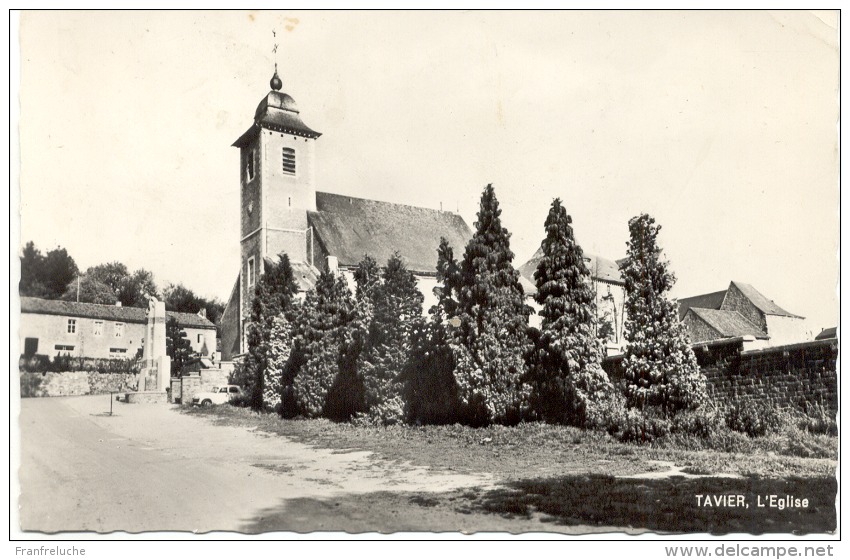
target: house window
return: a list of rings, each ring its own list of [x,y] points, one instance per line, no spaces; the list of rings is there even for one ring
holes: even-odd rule
[[[94,321],[93,324],[93,335],[96,336],[102,336],[103,334],[103,330],[104,322],[102,321]]]
[[[39,340],[38,338],[34,338],[26,337],[24,345],[24,354],[27,356],[32,356],[37,354],[38,348],[38,344]]]
[[[110,358],[122,359],[126,357],[127,349],[125,348],[110,348],[109,351]]]
[[[295,150],[292,148],[283,147],[282,150],[282,171],[287,174],[295,174],[296,170],[295,154]]]
[[[66,345],[58,344],[54,346],[55,350],[60,351],[72,352],[76,346],[72,345]]]
[[[202,334],[198,334],[197,337],[197,342],[198,344],[202,344],[204,341],[204,335]]]
[[[254,286],[254,257],[249,257],[247,265],[247,284],[249,288]]]
[[[123,338],[124,334],[124,324],[122,323],[115,323],[114,326],[114,337],[117,338]]]
[[[67,334],[76,334],[76,329],[77,321],[78,320],[69,318],[68,320],[67,318],[67,331],[66,329]]]

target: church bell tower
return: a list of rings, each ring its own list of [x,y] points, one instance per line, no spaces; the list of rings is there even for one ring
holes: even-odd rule
[[[316,211],[315,162],[315,141],[322,134],[309,128],[302,120],[294,99],[281,91],[283,85],[276,69],[270,83],[271,90],[260,102],[255,112],[253,125],[232,145],[240,149],[241,219],[240,243],[241,250],[240,289],[241,317],[244,321],[249,315],[250,301],[257,279],[263,272],[264,259],[275,260],[280,253],[286,253],[292,262],[309,262],[308,251],[311,241],[306,212]]]

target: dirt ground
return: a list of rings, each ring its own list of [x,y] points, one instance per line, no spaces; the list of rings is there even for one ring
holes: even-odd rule
[[[378,532],[416,531],[468,533],[482,531],[526,532],[559,530],[572,533],[622,529],[615,527],[576,526],[556,528],[535,518],[515,519],[447,507],[429,507],[428,494],[480,492],[493,487],[492,475],[436,471],[402,462],[380,460],[368,452],[342,452],[315,448],[283,438],[240,427],[215,426],[207,419],[180,414],[172,406],[113,403],[114,414],[109,416],[109,396],[68,397],[21,400],[20,527],[25,531],[55,532],[232,531],[252,533],[274,531],[310,532],[315,531]]]
[[[388,430],[316,421],[288,421],[226,406],[188,412],[175,406],[114,403],[111,417],[109,396],[21,400],[20,528],[44,533],[177,531],[261,533],[280,532],[314,533],[321,539],[321,532],[376,533],[415,532],[465,534],[478,532],[583,534],[588,533],[830,533],[836,527],[834,460],[755,456],[709,452],[674,452],[599,441],[597,436],[563,428],[535,425],[477,430],[460,427],[403,428]],[[753,507],[731,509],[697,507],[696,495],[742,495]],[[757,504],[770,495],[806,497],[810,504],[804,508],[769,509]]]

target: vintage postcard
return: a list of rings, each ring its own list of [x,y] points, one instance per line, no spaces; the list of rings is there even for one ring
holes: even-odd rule
[[[17,130],[13,129],[20,221],[13,237],[12,353],[11,423],[13,438],[11,533],[18,539],[172,538],[293,537],[523,538],[668,539],[703,537],[837,540],[838,524],[839,32],[839,11],[25,11],[18,14]]]

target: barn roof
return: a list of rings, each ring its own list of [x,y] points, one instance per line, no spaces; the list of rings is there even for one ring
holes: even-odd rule
[[[461,216],[450,212],[321,192],[316,192],[317,212],[308,212],[308,217],[317,237],[330,256],[336,256],[340,266],[356,266],[367,254],[376,260],[379,265],[385,264],[396,250],[400,253],[408,269],[416,273],[435,274],[440,238],[445,236],[457,255],[461,253],[473,234]]]
[[[21,313],[27,313],[98,319],[130,323],[143,323],[147,321],[147,309],[132,307],[122,307],[111,305],[73,302],[58,300],[52,300],[30,297],[21,297]],[[215,325],[207,319],[196,314],[168,311],[166,315],[168,319],[175,318],[181,328],[197,328],[214,329]]]
[[[752,285],[740,282],[732,281],[730,287],[733,285],[757,308],[767,315],[774,315],[791,317],[796,318],[803,318],[781,308],[758,291]]]
[[[710,309],[691,307],[688,311],[706,323],[716,331],[723,337],[729,337],[752,336],[758,339],[768,339],[769,337],[762,330],[736,311]]]

